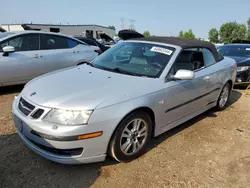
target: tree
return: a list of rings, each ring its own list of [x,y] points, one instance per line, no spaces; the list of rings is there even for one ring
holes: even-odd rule
[[[247,28],[248,26],[247,30],[248,29],[247,35],[247,39],[250,40],[250,16],[247,22]]]
[[[149,31],[144,31],[143,35],[146,37],[147,37],[151,36]]]
[[[179,33],[179,37],[181,37],[182,38],[184,33],[182,32],[184,31],[180,31]]]
[[[109,28],[116,29],[115,26],[111,25],[110,24]]]
[[[216,28],[212,28],[209,32],[209,39],[211,42],[218,43],[219,41],[219,33]]]
[[[181,31],[180,30],[179,35],[181,38],[190,39],[195,39],[196,38],[195,35],[191,29],[187,30],[189,31],[183,31],[185,32]]]
[[[223,24],[220,28],[219,34],[220,32],[221,41],[225,43],[230,43],[235,40],[245,40],[247,35],[247,29],[245,25],[243,24],[239,24],[235,22],[230,22]]]

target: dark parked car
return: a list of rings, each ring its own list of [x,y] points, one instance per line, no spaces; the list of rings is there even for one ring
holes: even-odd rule
[[[235,61],[236,59],[238,70],[237,68],[237,73],[236,82],[250,82],[250,42],[249,44],[245,43],[234,43],[232,44],[228,44],[218,47],[218,50],[221,55],[229,57],[234,59]]]
[[[78,36],[74,36],[74,38],[78,38],[77,39],[82,41],[83,42],[87,43],[88,45],[97,46],[99,47],[101,51],[100,51],[99,55],[100,54],[110,48],[100,43],[93,38]]]

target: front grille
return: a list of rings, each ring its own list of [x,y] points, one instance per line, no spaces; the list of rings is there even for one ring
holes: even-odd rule
[[[50,153],[57,155],[66,156],[70,157],[71,156],[75,156],[79,155],[83,152],[83,148],[66,149],[57,149],[52,147],[48,147],[38,143],[32,140],[27,137],[25,138],[27,139],[35,145],[41,149]]]
[[[34,110],[35,106],[32,105],[22,98],[20,98],[18,106],[19,109],[23,114],[27,116]]]
[[[41,117],[41,116],[44,112],[44,110],[42,109],[37,109],[31,116],[32,118],[37,119],[40,117]]]

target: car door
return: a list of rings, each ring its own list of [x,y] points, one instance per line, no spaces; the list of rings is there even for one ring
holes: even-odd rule
[[[164,123],[163,127],[172,124],[177,121],[203,109],[207,103],[207,98],[208,91],[206,81],[206,72],[204,68],[204,62],[199,65],[201,66],[196,67],[194,66],[193,53],[199,53],[200,55],[199,49],[187,49],[182,51],[176,61],[173,65],[167,78],[166,87],[164,91],[165,100],[164,98],[165,103],[163,111],[164,115]],[[195,78],[191,80],[173,80],[169,78],[173,75],[180,69],[189,70],[194,71]]]
[[[24,34],[13,37],[5,40],[0,43],[0,82],[4,85],[9,85],[21,83],[24,83],[33,78],[43,73],[44,61],[40,54],[39,47],[39,35],[34,33],[30,34]],[[2,48],[5,46],[12,46],[15,48],[15,52],[10,53],[6,56],[3,56]]]
[[[42,52],[41,52],[44,58],[45,64],[44,70],[45,72],[49,72],[60,69],[68,67],[73,66],[75,65],[78,59],[78,55],[79,51],[76,47],[78,45],[77,41],[71,40],[69,40],[69,38],[63,36],[52,34],[42,34],[41,37],[41,48]]]
[[[205,48],[202,48],[203,55],[204,59],[205,66],[204,72],[205,77],[204,78],[206,82],[206,89],[208,92],[208,94],[206,98],[207,99],[207,103],[212,105],[216,103],[217,102],[217,98],[222,88],[221,82],[222,78],[220,78],[220,67],[217,63],[216,65],[216,61],[212,53],[209,49]]]

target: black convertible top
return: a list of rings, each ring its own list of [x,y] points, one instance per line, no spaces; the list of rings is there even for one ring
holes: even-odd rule
[[[202,47],[209,49],[212,53],[216,61],[219,61],[223,59],[223,55],[222,57],[218,52],[216,48],[212,43],[199,40],[195,39],[189,40],[191,39],[185,39],[178,37],[164,37],[158,36],[146,37],[142,34],[137,32],[137,31],[125,29],[124,30],[120,30],[118,34],[119,37],[124,40],[129,40],[131,39],[141,41],[146,41],[163,43],[170,44],[174,45],[179,46],[184,49],[187,48],[204,48]]]
[[[134,38],[133,40],[143,41],[156,42],[170,44],[174,45],[179,46],[184,49],[187,48],[204,48],[202,47],[209,49],[212,53],[216,61],[219,61],[223,59],[223,55],[222,57],[218,52],[216,48],[213,44],[209,42],[203,41],[196,39],[185,39],[178,37],[161,37],[155,36],[153,37],[146,37]],[[132,39],[131,37],[130,39]]]

